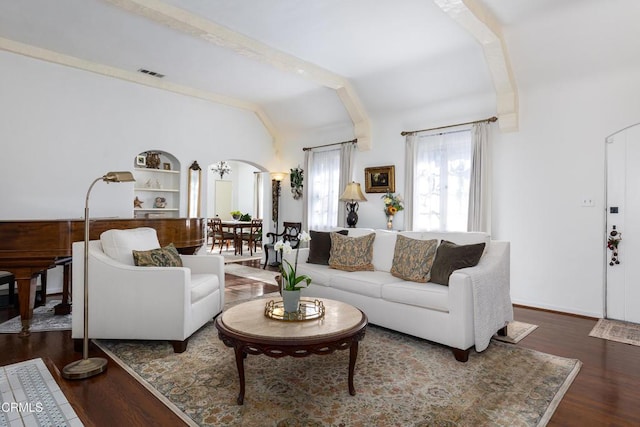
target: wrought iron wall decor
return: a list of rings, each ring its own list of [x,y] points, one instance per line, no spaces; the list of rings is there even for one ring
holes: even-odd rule
[[[297,200],[301,198],[303,193],[303,181],[304,179],[303,174],[304,172],[302,168],[299,167],[291,169],[290,178],[291,190],[293,198]]]

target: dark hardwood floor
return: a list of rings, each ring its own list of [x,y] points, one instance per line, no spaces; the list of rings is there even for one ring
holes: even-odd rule
[[[640,347],[612,342],[587,336],[597,320],[521,307],[515,307],[515,319],[539,325],[539,328],[517,345],[552,354],[582,360],[583,367],[561,402],[549,424],[551,426],[640,426]],[[43,358],[72,406],[86,426],[173,426],[184,425],[179,418],[117,364],[110,360],[106,373],[86,380],[68,381],[61,378],[60,371],[67,363],[80,358],[82,354],[74,352],[70,331],[33,333],[29,338],[21,339],[15,334],[0,334],[0,366],[38,357]],[[255,297],[278,290],[275,286],[227,274],[226,279],[226,300],[231,301]],[[0,321],[6,320],[18,314],[13,308],[1,308]],[[108,357],[92,345],[90,356]],[[242,264],[260,268],[258,261],[250,261]]]

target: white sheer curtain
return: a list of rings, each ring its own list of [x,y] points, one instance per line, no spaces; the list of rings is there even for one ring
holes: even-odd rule
[[[352,182],[352,162],[355,144],[353,143],[343,143],[340,148],[340,176],[338,190],[338,198],[342,194],[348,183]],[[342,213],[338,212],[337,219],[337,225],[341,227],[346,227],[346,211],[345,202],[339,202],[339,209]]]
[[[309,195],[310,195],[309,189],[310,173],[309,175],[311,156],[311,150],[304,150],[304,165],[305,177],[306,181],[303,186],[303,199],[302,222],[302,230],[309,230],[309,221],[310,201]]]
[[[414,163],[415,168],[414,177],[412,227],[413,230],[466,231],[468,214],[470,173],[471,165],[471,140],[469,126],[464,129],[458,129],[445,133],[417,134]]]
[[[485,122],[473,124],[471,132],[472,146],[472,161],[470,182],[469,197],[468,231],[483,231],[489,233],[491,232],[491,178],[490,173],[491,169],[489,152],[489,124]]]
[[[308,178],[308,191],[307,195],[308,205],[308,229],[319,230],[336,226],[337,224],[340,190],[340,157],[341,152],[340,147],[331,149],[314,151],[309,151]]]
[[[405,149],[405,190],[404,213],[404,228],[407,230],[413,230],[413,201],[414,187],[415,165],[415,158],[416,134],[411,134],[407,135]]]

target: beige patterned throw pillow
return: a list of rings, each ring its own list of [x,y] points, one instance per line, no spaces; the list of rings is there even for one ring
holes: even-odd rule
[[[430,273],[438,244],[437,239],[427,240],[421,240],[409,238],[400,234],[397,237],[395,247],[393,262],[390,272],[393,276],[406,280],[423,283],[430,281]]]
[[[154,249],[146,251],[138,251],[134,250],[132,251],[135,265],[149,267],[149,266],[172,267],[182,267],[183,265],[179,254],[173,243],[171,243],[163,248]]]
[[[375,233],[359,237],[350,237],[335,233],[330,233],[331,243],[329,266],[332,268],[347,271],[373,271],[374,267],[372,263],[373,253],[373,244],[375,237]]]

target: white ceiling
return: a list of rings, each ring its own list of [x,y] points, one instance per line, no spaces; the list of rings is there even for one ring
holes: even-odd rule
[[[0,37],[99,64],[131,72],[144,68],[164,74],[163,80],[204,93],[211,93],[233,98],[262,110],[278,131],[283,133],[350,125],[353,119],[336,91],[308,73],[310,69],[329,79],[344,79],[351,85],[365,112],[374,115],[433,106],[448,99],[496,93],[482,47],[475,38],[431,0],[372,1],[368,0],[164,0],[164,4],[156,0],[0,0]],[[610,68],[640,65],[640,0],[472,0],[486,9],[499,24],[513,68],[517,85],[530,85],[549,80],[560,80]],[[132,3],[139,8],[144,4],[161,5],[182,9],[192,26],[216,24],[257,41],[267,59],[244,47],[185,31],[174,23],[121,7]]]

